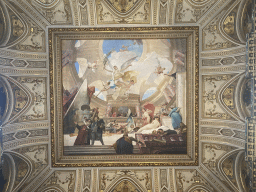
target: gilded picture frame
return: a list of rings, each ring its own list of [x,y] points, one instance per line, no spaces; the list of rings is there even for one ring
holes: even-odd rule
[[[189,27],[149,27],[93,28],[48,28],[49,40],[48,38],[49,58],[50,86],[50,104],[51,126],[51,158],[53,167],[121,167],[144,166],[194,166],[198,165],[199,141],[199,57],[199,27],[195,26]],[[64,150],[63,113],[63,87],[62,64],[63,42],[68,40],[110,40],[112,39],[140,39],[144,40],[149,39],[186,39],[186,114],[186,124],[187,128],[186,135],[186,144],[187,146],[185,154],[126,154],[96,155],[98,154],[83,155],[79,154],[75,155],[65,155]]]

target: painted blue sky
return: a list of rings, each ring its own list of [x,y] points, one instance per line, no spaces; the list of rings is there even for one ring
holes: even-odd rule
[[[106,99],[102,93],[98,94],[100,95],[97,94],[101,91],[97,88],[95,88],[95,92],[94,95],[98,95],[97,97],[103,100],[107,100]]]
[[[128,49],[128,51],[131,51],[136,53],[139,58],[142,54],[143,50],[143,45],[134,44],[134,41],[132,40],[104,40],[103,43],[103,53],[106,54],[110,52],[113,48],[117,53],[118,51],[119,53],[120,49],[125,49],[121,46],[129,46]],[[111,56],[112,55],[108,56],[111,57]]]
[[[155,87],[151,87],[153,88],[148,89],[144,94],[142,98],[142,100],[144,100],[151,96],[152,95],[157,91],[157,88]]]
[[[78,75],[79,73],[79,63],[77,62],[75,62],[75,66],[77,73]]]

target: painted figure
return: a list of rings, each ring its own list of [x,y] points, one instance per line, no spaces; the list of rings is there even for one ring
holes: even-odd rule
[[[159,65],[158,63],[158,65],[155,71],[155,73],[159,75],[160,74],[162,74],[165,69],[166,68],[161,67],[160,63],[159,62],[158,60]]]
[[[110,132],[111,133],[116,133],[117,129],[116,128],[118,124],[117,125],[116,120],[115,120],[112,122],[108,123],[107,127],[106,125],[106,130]]]
[[[162,105],[159,111],[159,113],[160,115],[168,113],[167,112],[167,104],[169,103],[166,103]]]
[[[79,130],[78,135],[75,141],[74,145],[90,145],[90,132],[89,128],[90,124],[90,120],[86,120],[88,121],[85,121],[85,125],[81,126],[78,125],[77,122],[75,122],[76,126],[78,129]]]
[[[117,66],[113,66],[113,68],[111,64],[106,57],[104,60],[104,67],[103,69],[107,71],[112,73],[112,80],[109,80],[114,82],[114,85],[111,85],[116,89],[114,94],[112,96],[115,101],[119,96],[122,96],[126,94],[126,93],[130,88],[133,85],[137,82],[137,77],[139,73],[136,71],[124,71],[127,69],[131,66],[132,66],[131,63],[138,57],[134,57],[122,64],[121,69],[120,68],[119,70]],[[106,66],[107,64],[112,70],[107,69]]]
[[[117,117],[117,113],[115,111],[112,115],[112,117]]]
[[[122,64],[121,69],[120,68],[119,70],[117,66],[113,66],[112,68],[112,66],[108,60],[107,58],[106,63],[104,63],[104,67],[103,69],[107,71],[112,73],[112,80],[116,81],[115,82],[115,84],[117,80],[122,79],[124,82],[127,78],[127,72],[123,72],[131,66],[131,62],[132,62],[138,57],[136,57],[129,59],[129,60]],[[106,66],[107,64],[112,70],[107,69]]]
[[[99,118],[97,115],[94,119],[94,121],[91,126],[91,138],[92,140],[91,145],[94,145],[95,140],[99,140],[100,141],[103,146],[104,144],[102,137],[103,131],[105,128],[105,124],[103,119],[99,119]]]
[[[180,108],[178,108],[176,107],[172,109],[168,116],[172,118],[172,126],[175,130],[176,129],[180,128],[180,123],[182,122],[182,118],[180,114],[179,113]]]
[[[135,147],[136,138],[143,142],[143,146],[139,145],[138,149],[141,154],[147,154],[152,143],[158,145],[155,141],[151,142],[155,135],[157,137],[175,134],[178,139],[183,138],[186,140],[186,125],[182,124],[182,120],[187,119],[186,113],[179,112],[179,109],[170,109],[170,106],[184,106],[182,98],[186,95],[182,95],[186,89],[187,83],[183,83],[177,80],[186,78],[186,70],[182,71],[187,66],[182,66],[173,62],[176,58],[175,52],[180,44],[187,44],[185,39],[162,39],[157,40],[147,39],[116,39],[113,38],[104,40],[80,40],[62,41],[63,50],[62,70],[63,102],[63,117],[64,151],[65,155],[73,154],[82,155],[97,155],[103,148],[113,146],[116,151],[112,150],[108,150],[103,154],[129,154],[136,153]],[[71,58],[66,58],[64,52],[70,51],[69,54],[75,53],[72,57],[72,62],[68,62]],[[182,52],[186,53],[186,47],[179,48]],[[170,146],[158,146],[159,148],[173,147],[171,142]],[[76,148],[76,151],[71,151],[72,147]],[[180,149],[176,149],[175,154],[179,152]],[[85,145],[85,147],[75,147],[74,146],[80,146]],[[75,134],[73,129],[77,127]],[[97,147],[88,145],[100,145]],[[90,118],[90,123],[86,121]],[[157,49],[161,48],[160,53]],[[181,60],[185,63],[186,59]]]
[[[102,80],[103,89],[101,90],[100,91],[97,95],[94,96],[95,98],[99,96],[102,92],[109,90],[111,87],[111,82],[109,81],[106,83],[105,84]]]
[[[153,112],[152,111],[148,109],[143,108],[142,111],[143,113],[142,118],[143,122],[143,126],[144,126],[150,123],[150,119],[151,119],[149,114]]]
[[[133,148],[132,141],[133,141],[141,143],[141,142],[132,137],[129,137],[127,132],[125,133],[124,133],[123,137],[119,138],[111,147],[115,147],[114,148],[117,154],[133,154]]]
[[[146,125],[140,128],[137,132],[138,133],[142,133],[144,131],[151,131],[151,132],[157,128],[161,125],[160,122],[160,121],[159,117],[155,117],[153,121],[152,122],[152,123]]]
[[[127,93],[129,90],[131,86],[135,84],[135,81],[134,80],[130,80],[128,83],[128,81],[126,82],[118,81],[116,84],[117,87],[115,92],[112,96],[112,97],[115,101],[119,96],[126,96],[127,100],[128,99],[128,95]]]
[[[127,132],[131,132],[135,127],[135,125],[132,114],[131,112],[127,114],[130,116],[128,117],[126,123],[127,121]]]

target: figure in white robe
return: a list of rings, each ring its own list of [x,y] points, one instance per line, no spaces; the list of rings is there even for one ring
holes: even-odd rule
[[[143,131],[148,130],[146,131],[151,131],[152,133],[152,131],[157,129],[161,124],[160,125],[159,119],[157,116],[152,122],[152,123],[146,125],[140,128],[137,132],[138,133],[143,133]]]
[[[143,109],[143,116],[142,114],[143,126],[144,126],[150,123],[150,115],[148,114],[152,113],[152,111],[148,109]]]

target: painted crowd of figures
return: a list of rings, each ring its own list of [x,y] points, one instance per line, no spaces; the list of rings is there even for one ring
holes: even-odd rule
[[[162,111],[162,113],[157,116],[153,116],[154,108],[147,107],[142,109],[143,114],[142,119],[143,123],[141,127],[137,127],[133,119],[133,116],[131,112],[128,112],[127,123],[120,127],[115,120],[107,125],[106,126],[104,120],[98,117],[98,110],[97,108],[93,110],[94,112],[92,118],[84,118],[84,125],[80,126],[75,122],[76,126],[79,130],[78,135],[75,141],[74,145],[94,145],[95,140],[99,140],[103,146],[104,144],[103,137],[103,133],[119,134],[123,134],[123,136],[117,140],[114,144],[109,146],[114,148],[117,154],[133,154],[133,141],[137,143],[141,144],[141,141],[127,135],[131,133],[140,134],[164,135],[175,134],[181,134],[186,132],[186,125],[182,122],[182,118],[177,107],[171,109],[169,113],[166,113],[166,111]],[[165,117],[171,118],[171,125],[167,126],[161,124],[161,119]]]
[[[78,135],[75,141],[74,145],[94,145],[95,140],[99,140],[103,146],[104,144],[102,137],[103,132],[105,128],[105,124],[103,119],[100,119],[96,116],[93,120],[93,121],[90,119],[86,119],[84,120],[84,124],[83,126],[79,126],[75,121],[76,126],[78,129],[79,130]]]

